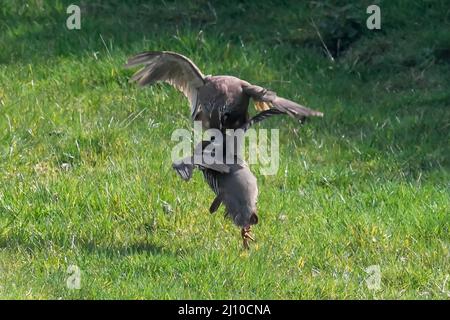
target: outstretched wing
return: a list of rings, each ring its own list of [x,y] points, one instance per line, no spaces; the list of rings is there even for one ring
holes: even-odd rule
[[[190,156],[180,160],[173,162],[172,167],[181,178],[186,181],[190,180],[192,176],[195,166],[199,167],[201,170],[205,170],[209,169],[210,171],[214,171],[220,173],[230,173],[230,166],[224,163],[216,163],[208,164],[203,162],[201,163],[195,163],[194,156]]]
[[[162,81],[170,84],[179,90],[188,98],[191,106],[191,113],[194,114],[197,104],[197,100],[198,88],[204,85],[204,76],[196,65],[189,59],[183,55],[167,51],[147,51],[130,58],[125,66],[127,68],[142,65],[144,66],[131,77],[130,82],[137,82],[140,86],[150,85],[156,82]]]
[[[324,113],[310,109],[287,99],[277,96],[275,92],[267,90],[267,89],[259,86],[248,84],[244,84],[242,88],[244,92],[254,100],[255,106],[258,111],[261,111],[262,117],[256,119],[255,123],[273,115],[282,113],[290,115],[292,117],[302,121],[307,117],[314,116],[322,117]],[[266,111],[271,111],[269,112],[263,113]]]
[[[194,155],[186,157],[180,160],[173,162],[172,167],[176,172],[183,180],[187,181],[191,178],[193,173],[194,167],[198,167],[202,170],[208,170],[215,171],[219,173],[226,173],[230,172],[230,166],[225,163],[215,162],[210,164],[203,162],[205,153],[211,155],[211,150],[204,150],[209,144],[210,146],[211,141],[204,140],[195,147],[194,151]],[[197,155],[199,157],[194,157]]]
[[[250,127],[259,122],[265,119],[274,115],[278,115],[283,114],[285,113],[275,108],[270,108],[260,112],[256,115],[248,120],[240,129],[247,131]]]

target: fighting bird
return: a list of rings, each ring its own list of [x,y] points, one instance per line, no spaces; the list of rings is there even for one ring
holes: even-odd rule
[[[226,151],[225,144],[215,145],[212,149],[207,148],[215,142],[208,141],[204,141],[195,148],[193,155],[173,163],[174,170],[180,171],[182,167],[192,166],[199,169],[207,183],[216,196],[209,209],[210,213],[216,212],[222,203],[225,208],[225,216],[231,218],[235,225],[241,228],[241,235],[245,249],[249,249],[249,241],[255,241],[250,232],[251,226],[258,223],[257,208],[257,200],[258,194],[257,179],[250,170],[247,164],[241,159],[239,159],[235,150],[231,151],[234,158],[233,163],[225,163]],[[219,148],[223,150],[223,158],[210,164],[208,164],[203,161],[194,163],[194,158],[195,154],[199,154],[203,156],[209,152],[215,153]],[[190,175],[184,179],[189,180],[192,173],[192,168]],[[214,153],[209,155],[214,157]]]
[[[276,114],[286,114],[300,121],[311,116],[323,116],[323,113],[305,107],[287,99],[277,96],[275,92],[232,76],[223,75],[213,76],[209,75],[205,76],[191,60],[180,54],[168,51],[149,51],[138,54],[127,61],[126,68],[141,66],[143,67],[133,75],[130,81],[136,82],[141,86],[149,85],[159,82],[166,82],[173,86],[183,93],[190,102],[191,116],[194,121],[201,121],[204,129],[216,128],[224,132],[227,129],[235,129],[248,125],[251,120],[248,112],[249,100],[253,99],[255,107],[259,112],[257,116],[261,120]]]
[[[204,129],[218,129],[226,135],[228,129],[241,129],[245,131],[254,124],[274,115],[286,114],[300,121],[312,116],[324,116],[321,112],[312,110],[287,99],[277,96],[275,92],[232,76],[223,75],[213,76],[205,76],[191,60],[180,54],[167,51],[147,51],[139,54],[129,59],[125,67],[143,66],[129,80],[142,86],[149,85],[159,82],[166,82],[173,86],[184,94],[190,102],[191,118],[195,121],[201,121]],[[173,167],[180,176],[186,181],[190,179],[194,168],[201,170],[206,181],[216,196],[210,207],[210,212],[214,213],[222,203],[225,208],[225,215],[231,218],[236,225],[240,227],[244,248],[249,249],[248,241],[254,240],[250,232],[251,226],[258,223],[258,219],[256,207],[258,192],[257,181],[244,160],[240,159],[236,150],[226,150],[225,144],[219,146],[213,140],[200,143],[194,150],[194,154],[173,163]],[[226,155],[228,151],[234,160],[230,163],[222,160],[212,162],[195,161],[195,155],[214,157],[217,150]],[[251,98],[254,102],[255,108],[260,112],[250,119],[248,109]],[[212,149],[208,149],[212,145],[216,146]]]

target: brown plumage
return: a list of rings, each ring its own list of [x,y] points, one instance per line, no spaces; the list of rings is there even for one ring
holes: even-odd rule
[[[185,95],[190,103],[192,120],[201,120],[205,129],[215,128],[223,132],[227,129],[242,129],[247,130],[250,126],[271,116],[281,114],[286,114],[301,121],[310,116],[323,116],[321,112],[309,109],[294,102],[277,96],[274,92],[232,76],[204,76],[197,66],[189,59],[177,53],[163,51],[159,52],[144,52],[129,59],[125,67],[144,66],[130,78],[141,86],[150,85],[156,82],[165,82],[171,84]],[[189,180],[195,167],[201,170],[206,181],[216,196],[210,208],[211,213],[215,212],[222,203],[225,207],[225,212],[241,230],[244,247],[248,249],[248,241],[253,239],[250,233],[250,227],[258,222],[256,207],[258,192],[256,179],[245,162],[239,159],[235,150],[231,151],[235,161],[230,164],[225,161],[219,161],[212,164],[201,163],[194,163],[194,156],[199,153],[203,155],[208,152],[206,147],[213,143],[205,141],[195,148],[194,155],[174,163],[173,167],[184,180]],[[247,110],[251,98],[254,103],[255,107],[259,113],[251,119]],[[222,149],[226,155],[225,145],[215,147]]]
[[[253,99],[256,108],[264,117],[258,117],[259,121],[276,114],[286,114],[301,121],[310,116],[324,116],[321,112],[312,110],[296,103],[278,96],[274,92],[232,76],[204,76],[197,66],[189,59],[177,53],[166,51],[152,51],[139,54],[129,59],[125,67],[144,66],[132,76],[131,81],[136,81],[140,86],[150,85],[156,82],[167,82],[183,92],[190,102],[192,119],[202,121],[204,129],[215,128],[220,130],[241,128],[251,121],[248,112],[249,100]]]

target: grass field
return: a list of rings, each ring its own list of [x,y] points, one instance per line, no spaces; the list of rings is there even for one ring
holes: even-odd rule
[[[111,298],[184,299],[449,299],[450,295],[450,10],[447,1],[378,1],[382,16],[382,30],[372,32],[365,27],[367,0],[348,6],[345,1],[306,2],[282,1],[267,2],[165,1],[81,1],[81,30],[66,30],[68,1],[5,0],[0,7],[0,299],[107,299]],[[198,172],[188,184],[180,180],[171,169],[171,133],[177,128],[191,128],[187,99],[166,84],[142,90],[127,82],[133,71],[121,68],[129,55],[146,50],[172,50],[189,56],[207,74],[231,74],[274,90],[284,96],[326,113],[324,119],[314,119],[301,127],[286,116],[262,122],[260,128],[280,128],[280,169],[275,176],[260,176],[257,164],[251,168],[258,178],[260,193],[258,205],[260,223],[254,229],[257,240],[248,253],[242,250],[238,229],[222,217],[223,209],[211,216],[207,211],[214,196]],[[382,274],[380,290],[368,289],[366,267],[378,265]],[[82,274],[79,291],[66,286],[69,265],[76,265]],[[326,56],[314,24],[335,60]]]

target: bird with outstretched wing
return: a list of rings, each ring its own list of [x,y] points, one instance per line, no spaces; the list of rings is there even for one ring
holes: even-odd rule
[[[221,75],[215,76],[204,76],[198,67],[188,58],[180,54],[167,51],[151,51],[141,53],[129,59],[125,67],[143,66],[133,75],[130,81],[135,82],[142,86],[149,85],[159,82],[165,82],[171,84],[185,95],[190,103],[192,119],[201,121],[205,129],[215,128],[221,130],[243,128],[252,121],[250,125],[277,114],[286,114],[300,121],[312,116],[323,116],[322,112],[310,109],[290,100],[277,96],[275,92],[232,76]],[[249,118],[248,107],[251,98],[254,102],[255,108],[260,112],[253,118]]]

